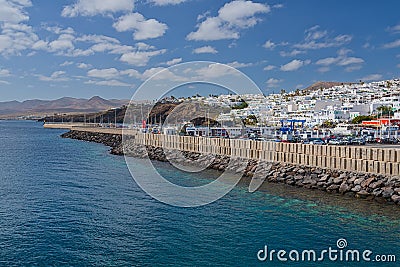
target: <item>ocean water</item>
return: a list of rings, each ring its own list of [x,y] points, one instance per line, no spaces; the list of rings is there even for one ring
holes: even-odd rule
[[[239,186],[219,201],[203,207],[186,209],[169,206],[153,199],[141,190],[130,176],[123,157],[110,155],[107,147],[98,144],[60,138],[61,130],[43,129],[41,124],[35,122],[15,121],[0,121],[0,266],[287,266],[400,266],[400,208],[278,185],[265,185],[263,191],[248,194],[246,186]],[[397,255],[397,263],[331,261],[313,262],[280,262],[276,258],[262,262],[257,259],[257,252],[267,245],[270,250],[313,250],[320,251],[331,247],[337,250],[336,241],[341,238],[347,241],[346,249],[371,250],[374,255]],[[201,174],[187,174],[174,170],[167,163],[155,163],[159,171],[169,175],[170,180],[188,184],[196,184],[200,181],[205,181],[215,173],[211,171]],[[136,160],[139,167],[142,161]]]

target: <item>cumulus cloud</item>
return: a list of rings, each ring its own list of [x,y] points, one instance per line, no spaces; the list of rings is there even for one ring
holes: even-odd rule
[[[211,64],[206,67],[196,70],[196,74],[199,75],[199,79],[218,78],[218,77],[236,75],[240,75],[238,71],[233,68],[226,67],[225,65],[216,63],[215,64]]]
[[[180,76],[174,73],[167,68],[161,67],[154,67],[156,68],[151,68],[144,71],[142,75],[142,80],[145,80],[151,77],[155,80],[162,80],[173,81],[184,82],[189,80],[185,77]],[[154,77],[152,76],[155,75]]]
[[[30,0],[20,1],[0,0],[0,22],[17,23],[18,23],[29,20],[29,16],[27,14],[24,10],[24,8],[32,6],[32,4]]]
[[[91,67],[91,64],[83,63],[77,63],[77,65],[76,66],[81,69],[87,69]]]
[[[167,25],[158,21],[154,19],[146,19],[142,14],[138,13],[132,13],[120,17],[113,25],[116,30],[120,32],[127,31],[134,31],[133,36],[134,40],[142,40],[160,37],[164,35],[168,27]]]
[[[266,83],[268,88],[272,88],[278,86],[278,84],[282,82],[283,80],[278,79],[274,78],[269,78],[271,79],[268,79]]]
[[[116,80],[112,79],[114,80],[95,81],[93,80],[86,81],[85,84],[91,84],[103,86],[121,87],[132,87],[135,85],[127,83]]]
[[[269,71],[274,69],[277,67],[272,65],[268,65],[265,67],[264,68],[265,71]]]
[[[321,30],[319,25],[317,25],[305,30],[305,38],[303,42],[298,44],[295,44],[294,47],[299,49],[308,50],[322,49],[323,48],[338,47],[348,43],[352,40],[352,35],[338,35],[334,37],[330,37],[328,31],[324,30]]]
[[[289,52],[281,51],[280,54],[282,57],[292,57],[296,56],[300,54],[304,54],[305,52],[306,51],[302,51],[300,50],[295,49]]]
[[[270,7],[265,4],[257,3],[250,1],[237,0],[226,4],[220,8],[216,17],[208,17],[197,26],[197,30],[188,34],[187,39],[197,41],[201,40],[206,41],[228,39],[238,39],[240,36],[240,30],[252,27],[258,23],[261,20],[255,16],[258,14],[270,12]]]
[[[394,48],[400,47],[400,39],[394,41],[383,45],[383,48],[389,49]]]
[[[176,58],[174,59],[173,59],[169,61],[166,62],[166,65],[171,66],[179,63],[182,62],[182,58]]]
[[[100,0],[78,0],[72,5],[65,6],[63,10],[61,15],[64,17],[89,16],[102,15],[119,12],[128,12],[133,10],[134,6],[134,0],[114,0],[110,1]]]
[[[300,69],[302,67],[307,65],[311,63],[311,61],[309,60],[302,61],[302,60],[295,59],[288,63],[284,65],[282,65],[280,69],[283,71],[294,71]]]
[[[10,82],[2,80],[0,80],[0,84],[6,85],[10,85]]]
[[[11,72],[9,70],[5,69],[0,69],[0,77],[7,77],[11,75]]]
[[[267,49],[273,49],[276,45],[275,43],[270,40],[268,40],[264,43],[263,47]]]
[[[395,33],[400,33],[400,24],[390,27],[387,28],[387,31]]]
[[[350,57],[347,55],[353,51],[346,49],[341,49],[337,51],[338,56],[336,57],[329,57],[318,60],[315,64],[318,65],[326,67],[333,65],[342,66],[346,67],[345,71],[349,72],[361,69],[362,65],[365,61],[361,58],[355,57]],[[330,70],[330,68],[322,68],[322,70],[326,71]]]
[[[361,79],[361,80],[366,81],[373,81],[382,79],[382,75],[380,74],[371,74],[366,76],[362,78]]]
[[[234,68],[240,68],[249,67],[255,65],[252,63],[241,63],[237,61],[235,61],[233,62],[225,64],[227,65]]]
[[[90,77],[100,78],[105,79],[113,79],[118,76],[119,76],[119,72],[117,69],[113,68],[108,68],[110,69],[93,69],[88,71],[87,75]]]
[[[154,4],[158,6],[175,5],[188,1],[186,0],[149,0],[149,2]]]
[[[0,36],[0,52],[3,56],[14,55],[19,55],[23,51],[31,48],[40,38],[36,35],[31,27],[25,24],[4,23],[2,26],[2,30]]]
[[[120,57],[120,61],[123,62],[136,66],[146,66],[151,57],[166,53],[166,49],[160,49],[162,50],[148,51],[137,51],[125,53]]]
[[[62,66],[60,67],[68,66],[74,64],[74,62],[70,61],[65,61],[58,66]]]
[[[52,82],[58,82],[67,81],[70,79],[65,76],[66,72],[64,71],[55,71],[49,76],[40,75],[36,75],[39,79],[39,80],[43,81]]]
[[[132,69],[122,70],[122,71],[115,68],[108,68],[106,69],[93,69],[88,71],[87,74],[88,77],[95,78],[103,79],[107,80],[116,79],[122,76],[126,76],[130,77],[141,78],[141,74],[136,70]]]
[[[208,53],[215,54],[219,52],[213,47],[211,46],[202,46],[204,47],[200,47],[193,50],[194,55],[195,54],[199,54]]]

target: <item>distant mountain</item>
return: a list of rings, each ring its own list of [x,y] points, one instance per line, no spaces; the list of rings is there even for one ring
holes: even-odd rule
[[[27,100],[22,102],[16,101],[0,102],[0,115],[4,116],[9,115],[35,115],[55,113],[65,113],[88,112],[97,112],[106,110],[112,108],[120,107],[129,103],[129,100],[119,100],[115,99],[109,100],[104,99],[98,96],[95,96],[89,99],[66,97],[54,100],[40,100],[36,99],[32,100]]]
[[[314,91],[322,89],[320,88],[324,89],[333,88],[331,87],[338,86],[347,84],[351,84],[352,83],[344,82],[333,82],[319,81],[304,89],[302,90],[307,91]]]

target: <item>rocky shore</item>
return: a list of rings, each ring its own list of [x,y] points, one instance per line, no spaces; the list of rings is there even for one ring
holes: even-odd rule
[[[192,164],[195,160],[197,165],[203,165],[216,170],[221,171],[228,170],[228,163],[230,168],[229,171],[242,172],[247,179],[251,179],[256,171],[263,173],[262,179],[266,182],[288,184],[286,185],[300,187],[360,198],[377,201],[383,203],[394,203],[400,206],[400,177],[394,176],[391,177],[387,176],[368,173],[361,173],[338,170],[326,169],[282,163],[266,162],[258,162],[254,160],[241,159],[242,162],[247,160],[248,164],[244,167],[238,162],[229,164],[231,158],[224,156],[219,156],[207,155],[200,157],[200,154],[191,152],[170,151],[163,151],[163,148],[148,146],[145,147],[133,144],[128,144],[122,148],[122,135],[115,135],[98,133],[74,131],[70,131],[63,134],[62,137],[100,143],[104,144],[111,147],[110,153],[117,155],[123,155],[124,149],[128,156],[143,158],[148,156],[151,160],[166,161],[176,161],[181,164]]]

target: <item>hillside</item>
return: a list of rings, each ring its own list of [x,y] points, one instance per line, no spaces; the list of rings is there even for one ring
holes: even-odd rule
[[[16,101],[0,102],[0,116],[5,117],[15,115],[39,115],[57,113],[72,113],[93,112],[97,112],[126,105],[130,100],[107,100],[97,96],[95,96],[89,99],[66,97],[54,100],[27,100],[22,102]]]
[[[330,88],[336,86],[338,86],[346,84],[350,84],[352,83],[344,82],[333,82],[319,81],[315,83],[304,89],[302,90],[305,91],[314,91],[322,89],[320,88],[325,89]]]

